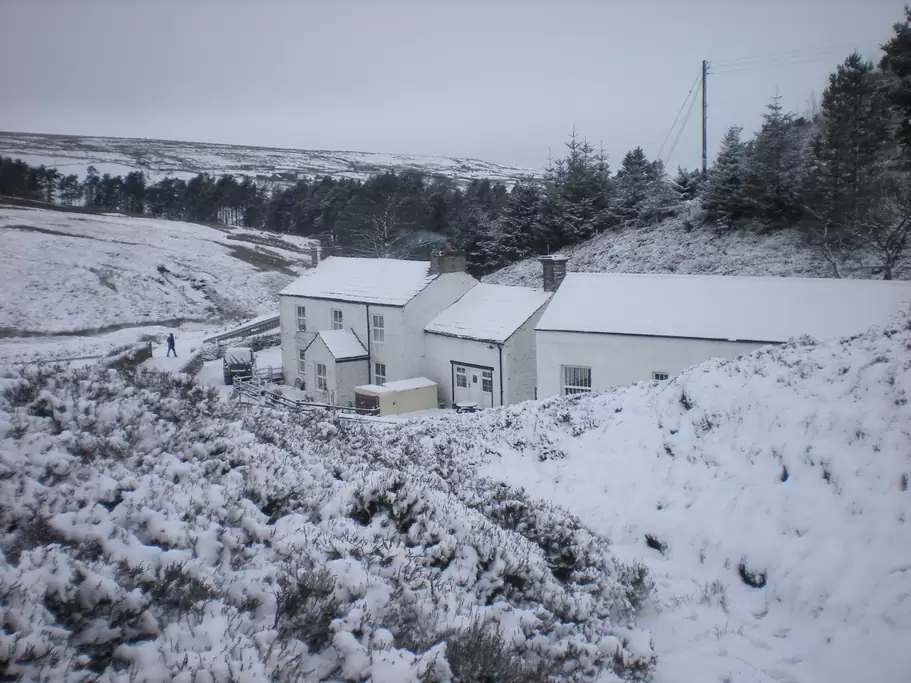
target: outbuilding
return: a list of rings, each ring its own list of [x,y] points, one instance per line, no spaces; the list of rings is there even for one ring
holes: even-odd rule
[[[556,293],[536,327],[536,355],[539,398],[609,389],[645,380],[666,380],[694,365],[712,358],[734,358],[768,344],[778,344],[806,335],[816,338],[851,336],[874,326],[888,324],[896,314],[911,307],[911,282],[843,279],[644,274],[559,273]],[[545,278],[550,265],[544,261]]]
[[[380,415],[400,414],[438,408],[437,401],[437,384],[423,376],[409,379],[390,382],[383,385],[373,384],[355,387],[355,405],[359,410]]]

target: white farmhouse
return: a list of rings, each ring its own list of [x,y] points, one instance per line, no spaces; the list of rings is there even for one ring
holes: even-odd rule
[[[407,260],[329,257],[280,292],[280,314],[284,382],[302,387],[317,400],[342,405],[353,402],[353,387],[415,377],[423,366],[424,343],[423,329],[433,318],[478,283],[465,272],[465,256],[463,252],[443,251],[434,254],[430,263]],[[343,332],[336,335],[316,335],[323,332]]]
[[[805,335],[817,338],[855,335],[874,325],[887,324],[894,315],[911,307],[911,282],[868,280],[680,275],[659,275],[560,273],[565,264],[542,259],[546,275],[559,286],[536,328],[538,394],[540,398],[606,389],[643,380],[667,379],[687,368],[711,358],[734,358],[764,345],[781,343]]]
[[[535,327],[551,295],[539,289],[479,283],[437,316],[425,328],[425,376],[435,381],[440,389],[440,400],[448,404],[470,402],[484,408],[506,405],[534,398],[535,390]]]

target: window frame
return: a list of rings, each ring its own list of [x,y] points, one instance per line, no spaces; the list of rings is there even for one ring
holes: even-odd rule
[[[456,366],[455,370],[456,386],[459,388],[468,388],[467,372],[467,368],[463,366]]]
[[[297,304],[296,306],[296,310],[297,332],[307,332],[306,317],[306,306]]]
[[[344,330],[344,315],[342,309],[332,308],[330,311],[330,326],[331,330]],[[336,321],[336,317],[338,317],[338,321]]]
[[[482,370],[482,392],[493,394],[493,370]]]
[[[327,365],[322,363],[316,363],[316,376],[317,390],[322,391],[328,391],[328,378]]]
[[[654,371],[651,373],[653,381],[666,381],[670,379],[670,373],[664,372],[658,372]]]
[[[306,371],[305,349],[299,349],[298,366],[298,374],[305,377]]]
[[[566,396],[588,393],[592,393],[592,367],[569,365],[565,365],[561,367],[561,395]]]
[[[382,344],[385,342],[385,316],[382,314],[372,314],[372,329],[371,336],[373,343]],[[377,325],[377,321],[379,321],[379,325]]]
[[[387,378],[387,372],[386,363],[374,362],[374,383],[381,386],[385,385]],[[380,372],[380,368],[382,368],[382,372]]]

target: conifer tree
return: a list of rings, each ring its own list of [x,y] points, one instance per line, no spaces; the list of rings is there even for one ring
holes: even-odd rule
[[[838,224],[856,224],[870,207],[870,201],[876,193],[875,189],[883,177],[890,134],[890,124],[882,78],[874,71],[872,63],[863,60],[858,53],[854,53],[847,58],[830,77],[828,86],[822,95],[821,108],[824,129],[822,149],[826,174],[823,211],[832,222]]]
[[[784,112],[780,102],[781,98],[776,95],[771,100],[763,117],[763,125],[755,137],[748,175],[748,194],[755,208],[756,216],[769,224],[792,225],[800,215],[800,195],[801,181],[800,144],[793,116]]]
[[[749,201],[746,192],[747,175],[750,151],[749,146],[741,140],[742,126],[733,126],[725,133],[718,156],[708,173],[705,190],[704,206],[709,217],[724,227],[748,215]]]

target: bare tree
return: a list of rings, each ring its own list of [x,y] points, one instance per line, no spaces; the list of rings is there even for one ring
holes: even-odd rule
[[[414,224],[407,218],[405,208],[406,198],[398,193],[383,192],[373,199],[367,200],[370,207],[368,215],[360,217],[362,222],[360,226],[355,232],[356,250],[369,256],[381,258],[389,256],[394,245],[414,231]]]
[[[905,255],[911,236],[911,185],[906,181],[900,184],[891,185],[884,190],[874,205],[852,229],[852,235],[874,252],[880,262],[883,279],[890,280],[894,279],[895,270]]]

